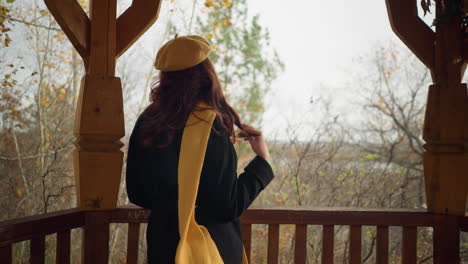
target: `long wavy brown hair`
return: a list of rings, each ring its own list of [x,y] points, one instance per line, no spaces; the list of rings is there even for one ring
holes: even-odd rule
[[[241,129],[241,123],[238,114],[227,102],[212,62],[208,58],[196,66],[183,70],[170,72],[160,71],[158,81],[151,87],[150,98],[151,104],[147,108],[142,115],[142,132],[143,144],[147,147],[151,146],[162,147],[166,146],[172,142],[175,132],[184,127],[189,116],[199,102],[203,102],[216,113],[216,117],[224,131],[235,139],[234,125]],[[215,129],[216,133],[221,133]]]

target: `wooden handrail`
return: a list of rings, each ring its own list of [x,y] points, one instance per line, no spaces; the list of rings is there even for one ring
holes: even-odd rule
[[[446,222],[457,223],[453,228],[455,232],[468,232],[468,216],[450,216],[431,213],[423,210],[405,209],[364,209],[342,208],[253,208],[246,211],[241,217],[243,228],[244,244],[250,260],[250,254],[252,237],[252,224],[268,224],[268,263],[278,263],[279,224],[296,224],[294,258],[296,263],[306,263],[307,255],[307,225],[323,225],[322,263],[333,263],[334,225],[350,225],[350,263],[360,263],[361,257],[361,239],[362,226],[377,226],[377,239],[376,252],[379,263],[388,263],[389,236],[388,231],[389,226],[401,226],[403,238],[402,256],[404,261],[414,262],[416,258],[417,227],[447,228],[446,224],[440,227],[446,217]],[[139,224],[148,222],[150,211],[138,207],[129,205],[110,210],[98,211],[82,211],[77,208],[35,216],[21,218],[0,222],[0,263],[12,263],[12,244],[26,240],[31,240],[30,250],[32,259],[41,263],[44,256],[44,237],[49,234],[57,233],[57,240],[56,259],[63,263],[70,263],[70,231],[75,228],[84,227],[84,263],[95,263],[96,259],[106,262],[108,255],[109,223],[128,223],[127,263],[137,263],[138,254]]]
[[[46,235],[76,228],[84,225],[84,212],[79,210],[77,207],[72,209],[64,210],[56,212],[32,216],[18,218],[0,222],[0,248],[8,244],[9,244],[31,239],[36,236],[41,235]]]
[[[375,225],[398,226],[433,226],[434,222],[433,218],[433,214],[427,212],[423,210],[411,209],[368,209],[346,208],[312,208],[303,207],[299,208],[255,208],[247,210],[241,217],[242,223],[257,224],[298,224],[321,225]]]

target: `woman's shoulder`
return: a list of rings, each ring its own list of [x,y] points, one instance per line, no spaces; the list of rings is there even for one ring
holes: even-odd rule
[[[223,125],[221,118],[218,116],[217,115],[213,122],[212,128],[212,132],[216,132],[214,133],[216,134],[223,137],[230,137],[230,135],[228,131]]]
[[[137,117],[134,127],[135,130],[139,130],[146,124],[150,122],[151,118],[155,115],[157,110],[154,103],[152,103],[147,106],[144,109]]]
[[[147,105],[144,109],[139,115],[137,120],[141,120],[145,118],[147,118],[155,114],[156,112],[156,105],[154,103],[150,103],[152,104]]]

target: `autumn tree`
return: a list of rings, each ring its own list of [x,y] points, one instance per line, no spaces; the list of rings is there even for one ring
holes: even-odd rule
[[[82,74],[82,64],[63,33],[42,2],[34,1],[9,1],[1,6],[8,9],[8,14],[1,16],[3,24],[11,28],[10,42],[1,49],[0,74],[3,78],[0,91],[1,100],[0,111],[1,120],[0,143],[0,194],[2,198],[0,204],[1,210],[0,219],[5,219],[37,214],[74,207],[76,203],[71,152],[73,148],[73,125],[79,82],[79,78]],[[14,259],[20,263],[27,262],[29,253],[24,242],[15,245],[13,249]],[[47,261],[54,255],[52,251],[46,250]],[[48,238],[45,246],[50,246],[54,243]]]
[[[196,31],[205,34],[205,37],[211,41],[216,51],[210,57],[215,64],[222,85],[226,94],[230,101],[241,114],[244,122],[257,126],[261,124],[261,118],[264,111],[264,98],[270,90],[272,83],[283,70],[285,66],[270,42],[270,35],[269,30],[259,23],[259,14],[249,14],[247,1],[243,0],[231,2],[230,0],[206,0],[204,4],[206,8],[197,18]]]

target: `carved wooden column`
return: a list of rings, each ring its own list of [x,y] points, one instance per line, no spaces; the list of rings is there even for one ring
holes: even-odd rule
[[[466,84],[460,84],[463,76],[465,60],[463,56],[463,33],[461,29],[461,15],[451,20],[448,24],[436,26],[436,36],[434,78],[434,85],[430,86],[423,135],[426,142],[424,158],[424,165],[426,185],[426,194],[430,211],[464,216],[468,189],[468,101]],[[436,14],[441,14],[440,6],[438,3]]]
[[[123,155],[121,149],[123,145],[120,139],[125,135],[122,93],[120,78],[115,76],[115,68],[116,58],[128,49],[158,18],[161,0],[134,0],[131,6],[120,16],[116,19],[116,0],[90,0],[90,15],[89,19],[76,0],[44,0],[47,6],[67,36],[83,59],[87,74],[82,79],[76,115],[74,132],[76,136],[74,158],[74,168],[79,208],[84,209],[108,209],[116,207],[122,169]]]
[[[456,217],[450,215],[464,215],[468,192],[468,98],[466,84],[460,84],[465,68],[465,64],[468,59],[468,48],[464,49],[464,39],[461,27],[461,16],[456,17],[446,24],[436,26],[436,33],[432,32],[420,19],[417,14],[417,1],[411,0],[386,0],[390,20],[393,30],[401,39],[431,71],[434,84],[429,89],[423,135],[425,141],[424,166],[425,188],[428,211],[436,213],[435,217],[434,238],[434,263],[459,263],[459,229]],[[437,14],[441,14],[441,6],[445,0],[436,1]]]

